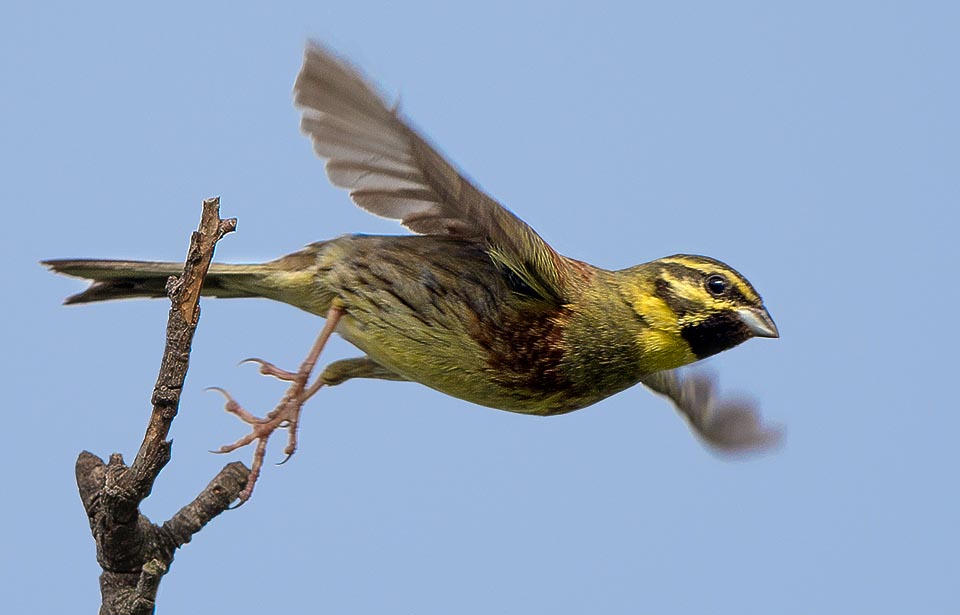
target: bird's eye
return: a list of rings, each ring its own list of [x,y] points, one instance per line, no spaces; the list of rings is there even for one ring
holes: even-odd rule
[[[712,275],[706,279],[706,288],[713,296],[721,296],[727,289],[728,285],[726,279],[720,275]]]

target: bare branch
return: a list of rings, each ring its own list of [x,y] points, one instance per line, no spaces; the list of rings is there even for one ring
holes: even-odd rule
[[[148,497],[160,472],[171,458],[171,443],[166,439],[177,411],[188,366],[192,340],[200,316],[199,303],[200,292],[217,242],[236,227],[236,219],[219,219],[219,198],[204,200],[200,227],[192,236],[183,274],[168,280],[167,291],[171,300],[165,348],[152,398],[153,408],[142,444],[132,465],[128,467],[119,453],[111,455],[108,464],[86,450],[80,454],[75,467],[79,491],[97,547],[97,560],[103,570],[100,580],[102,600],[100,615],[144,615],[154,612],[156,595],[160,581],[172,562],[174,552],[214,517],[228,508],[246,486],[250,471],[240,462],[229,463],[194,500],[160,527],[139,512],[140,503]]]

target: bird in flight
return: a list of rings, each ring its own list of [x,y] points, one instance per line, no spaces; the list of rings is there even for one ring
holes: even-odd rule
[[[765,448],[779,440],[779,430],[762,424],[755,406],[745,401],[718,402],[711,377],[677,372],[677,368],[724,351],[754,337],[778,338],[778,330],[751,283],[727,264],[704,256],[674,255],[613,272],[559,254],[528,225],[468,180],[399,114],[357,69],[319,44],[309,42],[293,95],[302,116],[301,127],[325,163],[330,182],[348,191],[354,203],[373,214],[397,220],[416,235],[386,236],[353,234],[319,242],[271,262],[256,264],[212,264],[202,294],[223,298],[262,297],[284,302],[326,319],[323,329],[299,370],[288,371],[257,358],[261,372],[291,383],[279,405],[260,419],[227,395],[226,409],[250,424],[251,433],[217,451],[228,452],[256,442],[252,472],[240,502],[249,498],[261,469],[268,439],[277,428],[288,429],[287,457],[295,452],[301,408],[320,388],[362,378],[417,382],[454,397],[510,412],[548,416],[579,410],[638,383],[670,399],[705,443],[722,452]],[[182,269],[178,263],[80,259],[44,261],[52,271],[91,280],[91,286],[65,303],[81,303],[123,298],[165,296],[165,280]],[[336,332],[363,352],[362,356],[332,362],[310,381],[326,341]]]

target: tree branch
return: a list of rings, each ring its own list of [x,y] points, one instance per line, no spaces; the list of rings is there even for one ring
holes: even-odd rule
[[[126,466],[120,453],[111,454],[108,464],[86,450],[80,454],[75,467],[79,492],[97,547],[97,559],[103,571],[100,578],[102,601],[100,615],[143,615],[153,613],[159,583],[171,564],[176,549],[188,542],[206,523],[229,507],[246,485],[250,471],[240,462],[227,464],[198,496],[160,527],[139,512],[139,506],[149,495],[160,472],[171,458],[171,443],[166,438],[179,406],[180,397],[188,366],[192,340],[200,316],[199,301],[200,293],[217,241],[236,228],[236,220],[219,218],[219,198],[204,200],[200,227],[192,235],[183,274],[167,281],[167,293],[171,300],[164,353],[152,398],[153,408],[143,441],[132,465]]]

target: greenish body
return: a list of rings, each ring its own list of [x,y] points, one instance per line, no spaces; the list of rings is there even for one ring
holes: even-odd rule
[[[561,299],[543,291],[521,266],[504,264],[485,243],[455,237],[349,235],[315,244],[271,262],[260,264],[212,264],[202,294],[225,298],[260,297],[281,301],[323,317],[338,310],[337,333],[367,354],[366,358],[334,362],[319,377],[330,385],[352,378],[380,378],[415,381],[447,394],[482,405],[525,414],[554,415],[583,408],[631,386],[650,374],[682,366],[736,345],[757,334],[742,320],[745,308],[767,317],[757,294],[743,277],[720,261],[698,256],[679,255],[612,272],[558,255],[566,275]],[[166,278],[179,272],[180,264],[130,261],[68,260],[46,262],[57,271],[94,280],[92,287],[66,301],[76,303],[142,296],[163,297]],[[726,282],[723,294],[711,295],[705,281],[721,275]]]
[[[578,296],[567,305],[557,305],[540,297],[515,276],[497,265],[481,244],[460,239],[423,236],[373,236],[351,235],[313,245],[300,254],[314,259],[310,282],[304,276],[297,285],[286,275],[260,277],[257,286],[278,284],[278,298],[321,316],[335,305],[344,311],[336,331],[380,365],[399,376],[471,402],[511,411],[535,414],[557,414],[582,408],[635,384],[643,373],[633,334],[623,334],[637,322],[613,272],[584,265],[581,270]]]
[[[583,408],[637,383],[646,375],[679,367],[736,345],[756,334],[741,320],[744,307],[765,315],[759,298],[744,278],[724,264],[706,257],[679,255],[612,272],[558,255],[566,275],[561,299],[543,291],[521,266],[504,264],[487,244],[456,237],[349,235],[315,244],[277,260],[261,264],[212,264],[202,294],[225,298],[262,297],[277,300],[321,316],[338,309],[337,333],[366,353],[367,358],[335,362],[320,376],[329,384],[362,377],[414,381],[459,398],[490,407],[528,414],[553,415]],[[142,296],[163,297],[166,278],[179,272],[180,264],[127,261],[69,260],[47,262],[55,270],[96,281],[90,288],[66,301],[73,303]],[[704,281],[719,274],[726,282],[724,293],[712,297]]]

